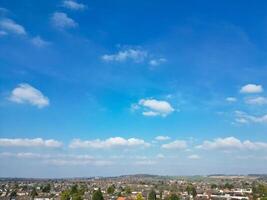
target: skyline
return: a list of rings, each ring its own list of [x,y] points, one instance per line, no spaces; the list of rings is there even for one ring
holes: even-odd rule
[[[142,173],[166,175],[245,174],[267,172],[267,88],[267,39],[267,3],[263,1],[250,2],[241,0],[216,2],[212,1],[155,1],[151,2],[135,1],[85,1],[79,0],[37,1],[2,0],[0,6],[0,177],[68,177],[111,176]]]

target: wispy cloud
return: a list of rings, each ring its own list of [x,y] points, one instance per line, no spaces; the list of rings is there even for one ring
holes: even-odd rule
[[[0,15],[4,15],[9,12],[9,10],[3,7],[0,7]]]
[[[135,63],[146,63],[152,66],[157,66],[162,64],[166,62],[167,60],[164,58],[155,58],[150,52],[145,50],[141,48],[136,48],[132,47],[130,48],[126,48],[121,50],[116,53],[112,54],[105,54],[101,56],[101,59],[106,62],[121,62],[131,61]]]
[[[11,158],[20,159],[35,160],[36,162],[40,162],[50,164],[48,165],[64,166],[68,165],[72,166],[87,165],[91,165],[102,166],[111,165],[113,162],[107,159],[103,159],[97,158],[93,156],[85,154],[46,154],[27,152],[20,152],[16,153],[8,152],[2,152],[0,155],[1,158]]]
[[[0,30],[0,37],[3,36],[9,35],[8,34],[6,31]]]
[[[246,112],[240,111],[236,111],[234,112],[235,114],[235,121],[239,123],[267,123],[267,114],[260,116],[256,116],[247,114]]]
[[[154,165],[158,163],[154,160],[146,159],[144,160],[138,160],[133,163],[133,164],[138,165]]]
[[[88,166],[92,165],[97,166],[108,166],[113,164],[113,162],[111,161],[98,159],[96,160],[81,160],[59,159],[49,159],[44,162],[50,165],[63,166],[78,166],[83,165]]]
[[[187,148],[187,142],[184,140],[175,140],[175,141],[165,144],[164,143],[161,147],[165,149],[183,149]]]
[[[27,138],[0,138],[0,146],[3,147],[41,147],[54,148],[61,147],[62,145],[62,143],[56,140],[52,139],[44,140],[46,139],[38,138],[29,139]]]
[[[10,101],[21,104],[25,104],[25,103],[33,105],[39,107],[37,108],[42,108],[49,105],[49,100],[47,97],[42,94],[42,92],[28,84],[24,83],[20,83],[15,89],[13,89],[9,98]]]
[[[156,158],[162,159],[165,158],[165,155],[160,153],[161,154],[157,154]]]
[[[55,27],[60,29],[73,28],[77,27],[78,25],[72,18],[68,17],[68,15],[66,13],[62,12],[56,12],[52,14],[51,20],[52,22]]]
[[[51,42],[46,41],[39,36],[37,36],[31,39],[32,44],[36,46],[37,47],[41,47],[39,48],[47,46],[52,43],[49,43]]]
[[[245,98],[245,102],[246,104],[255,105],[263,105],[267,104],[267,98],[265,97],[257,96],[259,97],[251,97]]]
[[[161,58],[157,59],[151,59],[149,62],[150,65],[153,66],[157,66],[162,64],[166,62],[167,60],[164,58]]]
[[[233,97],[227,97],[225,100],[228,102],[232,103],[237,101],[237,98]]]
[[[191,154],[193,155],[189,155],[188,158],[189,159],[193,160],[197,160],[200,159],[200,156],[196,154]]]
[[[117,52],[119,53],[113,54],[106,54],[101,57],[102,59],[103,60],[107,62],[117,61],[118,62],[123,62],[129,60],[131,60],[138,63],[144,61],[148,54],[146,51],[139,49],[135,49],[131,48],[129,49],[124,50]]]
[[[103,149],[116,148],[123,147],[127,148],[134,147],[147,147],[151,145],[143,140],[144,139],[132,138],[127,139],[120,137],[112,137],[105,140],[98,140],[100,139],[94,140],[85,140],[75,139],[70,143],[69,147],[72,148],[90,148]]]
[[[27,34],[25,28],[21,25],[17,23],[11,19],[7,18],[5,18],[0,20],[0,28],[4,30],[1,31],[5,31],[6,35],[7,33],[11,33],[19,35],[25,35]]]
[[[49,155],[41,154],[37,153],[27,152],[20,152],[16,153],[8,152],[1,152],[0,155],[0,157],[11,157],[23,159],[42,159],[52,157]]]

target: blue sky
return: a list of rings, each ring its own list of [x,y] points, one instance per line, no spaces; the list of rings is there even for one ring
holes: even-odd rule
[[[267,156],[267,78],[267,38],[267,3],[263,1],[145,1],[84,1],[80,0],[36,1],[2,0],[0,6],[0,176],[19,177],[51,177],[104,176],[139,173],[174,175],[185,175],[219,173],[265,173]]]

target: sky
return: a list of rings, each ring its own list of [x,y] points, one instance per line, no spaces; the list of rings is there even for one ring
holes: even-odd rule
[[[153,1],[131,0],[88,1],[82,0],[0,0],[0,177],[37,177],[41,178],[111,176],[141,173],[165,175],[203,175],[219,173],[232,174],[266,173],[267,169],[267,2],[262,0],[253,1],[235,0],[215,1],[211,0],[193,1],[157,0]]]

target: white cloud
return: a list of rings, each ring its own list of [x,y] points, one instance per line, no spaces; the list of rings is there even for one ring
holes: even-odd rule
[[[267,114],[260,116],[256,116],[250,115],[242,111],[235,111],[235,117],[236,117],[235,121],[241,123],[267,123]]]
[[[212,150],[216,149],[223,150],[232,150],[236,149],[243,150],[258,150],[263,149],[267,150],[267,143],[261,142],[252,142],[249,140],[241,141],[238,139],[234,137],[227,137],[225,138],[219,138],[215,139],[212,141],[205,141],[200,145],[196,147],[198,148],[208,150]]]
[[[256,105],[263,105],[267,104],[267,99],[266,97],[262,97],[260,96],[258,97],[250,97],[245,99],[245,103],[247,104]]]
[[[63,2],[63,6],[69,9],[74,10],[82,10],[86,9],[86,5],[85,5],[81,3],[75,2],[77,1],[70,0],[66,0],[64,1]]]
[[[200,156],[196,154],[191,154],[193,155],[189,155],[188,158],[189,159],[195,160],[200,159]]]
[[[145,59],[148,55],[149,54],[145,51],[138,49],[129,48],[129,49],[119,51],[118,53],[114,54],[108,54],[104,55],[101,57],[103,61],[109,62],[113,61],[122,62],[129,60],[131,60],[137,63],[144,61]]]
[[[68,17],[66,13],[60,12],[56,12],[52,15],[51,19],[54,26],[60,29],[69,28],[74,28],[78,26],[78,25],[72,18]]]
[[[45,140],[41,138],[27,139],[29,138],[22,139],[24,138],[16,138],[12,139],[8,138],[0,138],[0,146],[5,147],[41,147],[54,148],[61,147],[62,145],[62,143],[56,140],[52,139]]]
[[[234,97],[228,97],[227,96],[226,101],[233,103],[231,102],[236,102],[238,100]]]
[[[160,147],[167,149],[183,149],[187,148],[187,142],[183,140],[175,140],[175,141],[165,144],[164,144]]]
[[[241,93],[259,93],[263,92],[263,87],[261,85],[251,84],[246,84],[248,85],[244,85],[240,90]]]
[[[9,99],[10,101],[23,104],[24,103],[28,103],[32,105],[36,106],[39,108],[41,108],[49,105],[49,99],[45,96],[42,93],[42,92],[28,84],[24,83],[20,84],[12,91],[10,96]]]
[[[241,148],[242,146],[242,145],[241,141],[234,137],[229,137],[225,138],[218,138],[213,141],[204,141],[202,145],[197,146],[197,148],[206,149],[224,149]]]
[[[0,20],[0,27],[6,32],[12,33],[20,35],[26,35],[26,33],[25,28],[21,25],[18,24],[14,21],[10,19],[6,18]]]
[[[31,39],[32,44],[38,47],[44,47],[50,44],[50,42],[48,42],[43,39],[39,36],[37,36]]]
[[[94,140],[87,140],[83,141],[79,139],[75,139],[70,143],[69,147],[72,148],[93,148],[100,149],[113,148],[124,147],[128,148],[133,147],[146,147],[150,146],[150,144],[141,139],[133,138],[126,139],[121,137],[112,137],[105,140],[98,140],[100,139]]]
[[[141,113],[145,116],[160,116],[165,117],[170,114],[175,110],[170,104],[170,103],[166,101],[162,101],[154,99],[141,99],[138,103],[138,104],[144,111]]]
[[[156,139],[154,140],[162,141],[169,140],[171,138],[168,136],[158,136],[154,138]]]
[[[153,66],[157,66],[162,64],[166,62],[167,60],[164,58],[161,58],[157,59],[151,59],[149,62],[150,65]]]

